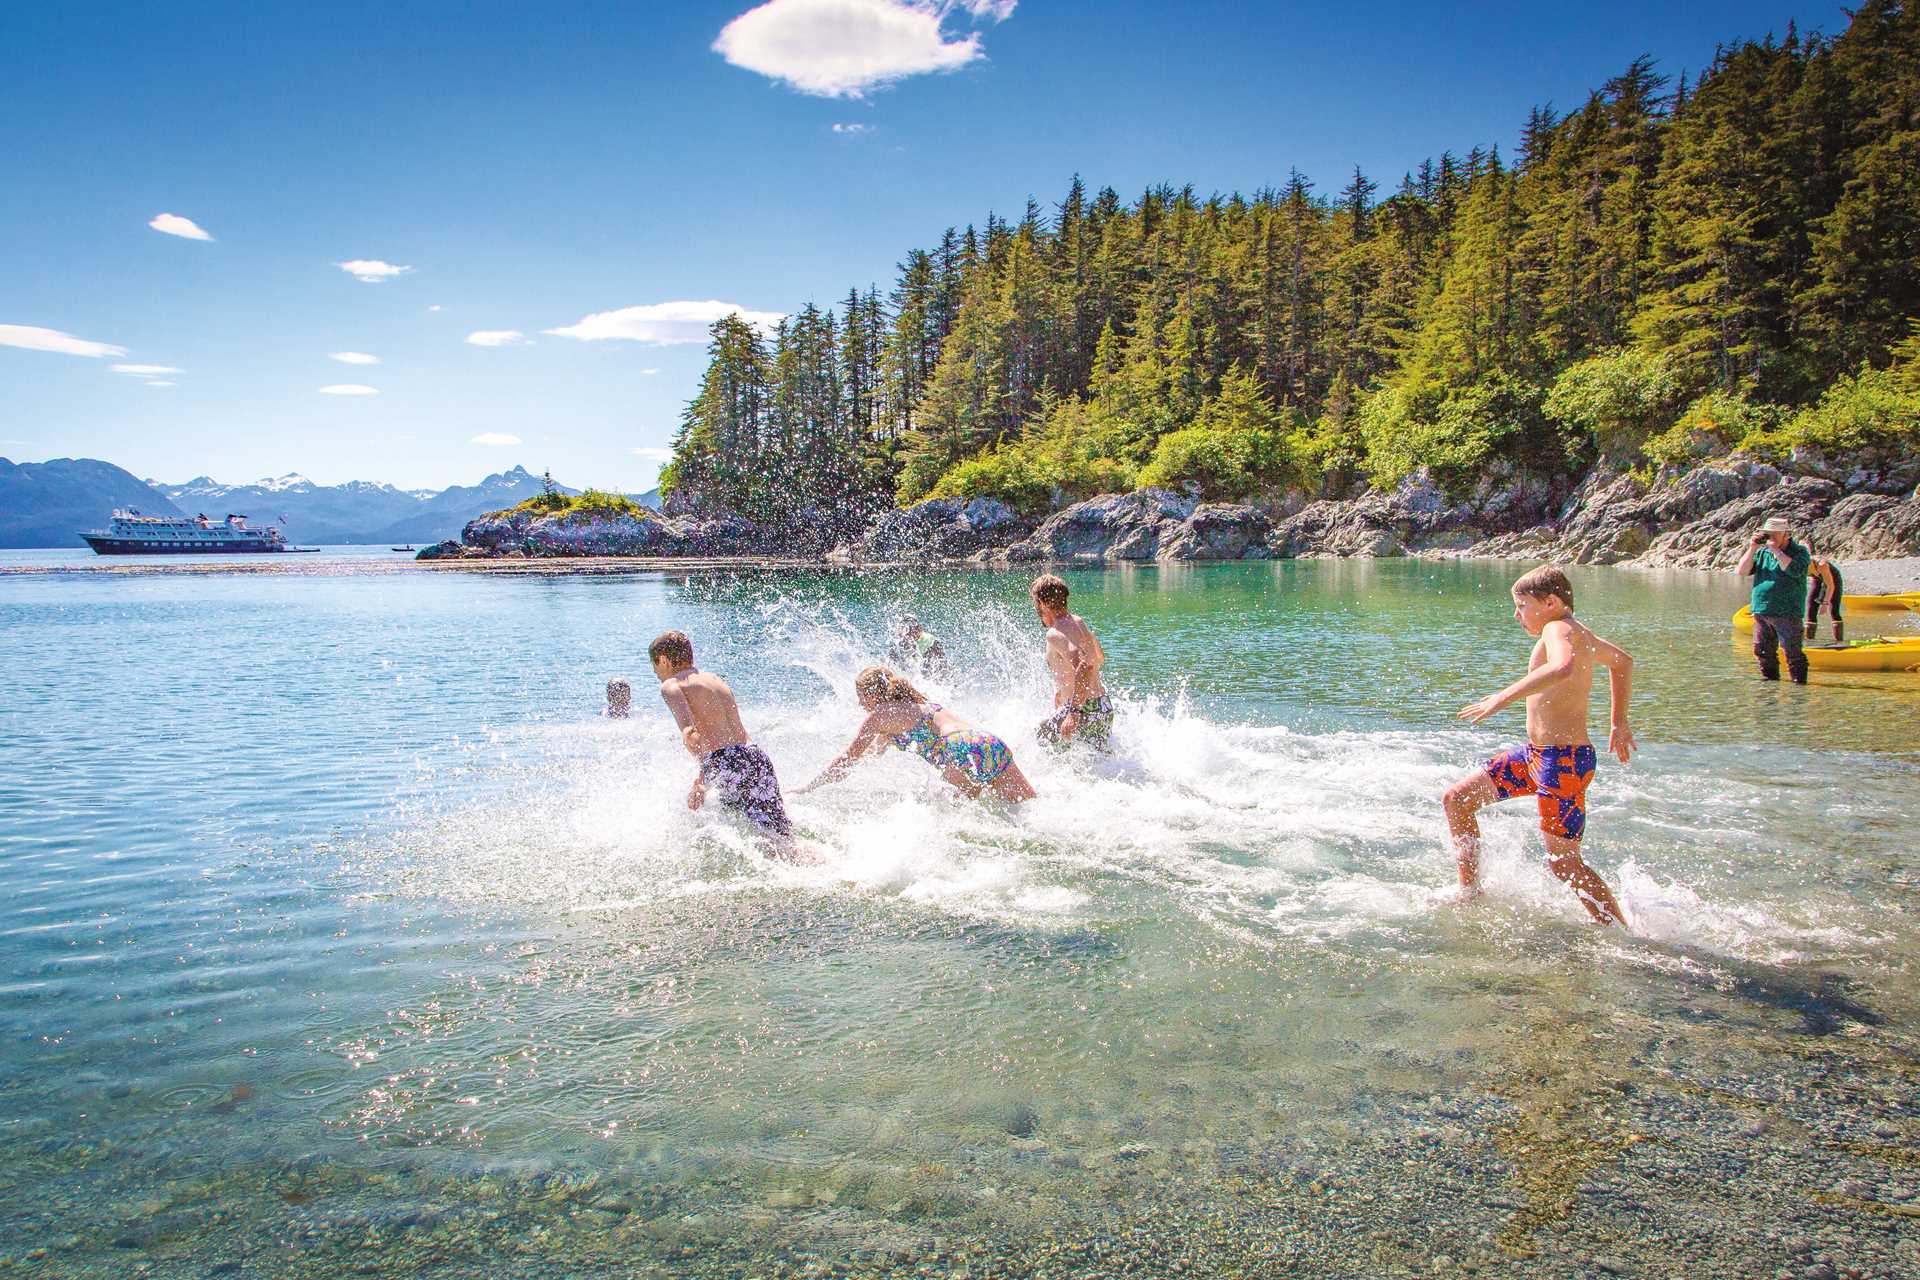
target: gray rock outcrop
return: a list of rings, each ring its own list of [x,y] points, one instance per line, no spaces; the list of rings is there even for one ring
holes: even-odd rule
[[[865,563],[960,559],[1025,539],[1034,531],[1035,521],[1020,516],[1008,503],[992,498],[929,500],[904,509],[882,512],[860,538],[829,553],[832,559]]]
[[[1146,489],[1127,494],[1105,495],[1073,505],[1047,519],[1029,536],[993,558],[1013,562],[1134,562],[1265,558],[1270,521],[1254,506],[1200,502],[1164,489]]]
[[[1809,530],[1812,543],[1819,552],[1842,560],[1880,559],[1920,555],[1920,491],[1905,499],[1859,492],[1838,502]]]
[[[1461,551],[1492,535],[1537,525],[1550,511],[1554,494],[1546,484],[1513,472],[1489,473],[1467,496],[1451,498],[1423,468],[1388,492],[1369,492],[1349,501],[1313,501],[1279,524],[1269,541],[1274,555],[1286,558],[1341,557],[1376,558],[1395,556],[1418,550]]]

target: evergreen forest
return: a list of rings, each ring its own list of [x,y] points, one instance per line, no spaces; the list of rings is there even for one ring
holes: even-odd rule
[[[847,520],[933,497],[997,496],[1030,513],[1146,484],[1185,488],[1222,501],[1347,494],[1395,484],[1420,467],[1453,489],[1522,472],[1571,479],[1600,463],[1650,472],[1743,451],[1777,459],[1800,449],[1857,459],[1920,447],[1920,4],[1865,0],[1843,32],[1728,45],[1689,83],[1639,58],[1570,111],[1532,109],[1513,155],[1478,146],[1429,161],[1385,186],[1357,169],[1334,191],[1294,171],[1280,185],[1222,195],[1160,185],[1129,199],[1073,179],[1057,203],[947,231],[902,259],[890,289],[853,288],[831,309],[809,305],[765,333],[732,316],[714,324],[702,387],[686,408],[661,488],[680,504],[774,522]]]

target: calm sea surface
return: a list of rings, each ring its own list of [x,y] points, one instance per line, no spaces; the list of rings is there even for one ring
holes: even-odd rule
[[[1594,930],[1544,867],[1530,803],[1488,817],[1487,900],[1463,909],[1438,903],[1453,874],[1436,797],[1449,781],[1524,732],[1517,709],[1472,730],[1452,713],[1524,672],[1530,641],[1510,618],[1511,564],[1287,562],[1069,573],[1075,605],[1105,640],[1122,714],[1111,759],[1050,758],[1032,736],[1049,700],[1023,574],[543,576],[394,570],[366,548],[272,574],[0,573],[0,1258],[26,1275],[1020,1274],[1645,1275],[1920,1274],[1920,854],[1920,676],[1818,676],[1810,689],[1761,683],[1728,637],[1741,586],[1727,576],[1578,571],[1579,615],[1635,654],[1637,758],[1600,764],[1586,854],[1618,890],[1639,936]],[[963,801],[918,760],[893,751],[789,808],[823,865],[770,865],[725,816],[684,809],[693,767],[652,690],[644,646],[675,626],[731,684],[790,791],[823,767],[858,724],[850,678],[883,653],[890,619],[912,609],[957,659],[940,699],[1006,737],[1042,797],[1014,813]],[[595,717],[612,675],[635,682],[632,721]],[[83,564],[84,554],[4,553],[0,569]]]

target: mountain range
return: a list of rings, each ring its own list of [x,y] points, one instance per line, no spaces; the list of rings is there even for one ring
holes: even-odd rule
[[[512,505],[541,491],[542,479],[521,466],[488,476],[473,486],[409,490],[378,482],[353,481],[338,485],[319,485],[296,472],[247,484],[223,484],[203,475],[180,484],[140,479],[113,464],[93,459],[57,459],[42,463],[17,464],[0,457],[0,547],[75,547],[79,531],[104,527],[113,509],[130,507],[153,515],[207,514],[217,519],[229,513],[246,514],[256,525],[282,521],[288,540],[301,545],[427,543],[457,536],[468,519]],[[637,502],[658,507],[658,491],[633,496]]]

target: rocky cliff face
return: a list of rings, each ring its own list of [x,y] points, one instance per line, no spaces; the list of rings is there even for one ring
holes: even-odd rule
[[[1323,500],[1310,503],[1276,527],[1272,537],[1273,554],[1283,558],[1326,557],[1375,558],[1397,556],[1420,550],[1464,550],[1494,535],[1523,529],[1541,521],[1551,509],[1554,493],[1544,482],[1519,474],[1488,475],[1469,495],[1456,499],[1448,496],[1423,468],[1388,493],[1370,492],[1352,500]]]
[[[991,558],[1004,561],[1131,562],[1267,558],[1268,518],[1253,507],[1234,504],[1203,504],[1163,489],[1147,489],[1128,494],[1101,496],[1067,508],[1046,520],[1032,535]]]
[[[1022,540],[1034,531],[1035,522],[1019,516],[1007,503],[991,498],[930,500],[909,508],[881,513],[858,540],[835,549],[830,558],[840,561],[864,563],[960,559]]]
[[[668,518],[646,509],[637,514],[576,510],[552,515],[523,512],[495,513],[468,521],[458,541],[447,540],[422,550],[417,558],[430,560],[457,559],[601,557],[615,556],[704,558],[750,556],[809,558],[823,553],[822,540],[763,528],[739,517]]]
[[[1550,558],[1569,563],[1724,568],[1737,563],[1754,529],[1768,516],[1785,516],[1819,552],[1844,560],[1920,554],[1920,500],[1868,492],[1847,495],[1841,482],[1820,475],[1786,474],[1770,464],[1738,458],[1661,477],[1649,483],[1630,475],[1596,472],[1576,491],[1557,521],[1487,540],[1469,548],[1467,554],[1516,558]]]
[[[802,521],[801,532],[765,528],[726,513],[620,514],[579,510],[561,515],[497,514],[470,521],[460,539],[422,551],[422,558],[627,556],[656,557],[765,556],[863,564],[968,560],[983,563],[1127,563],[1311,557],[1379,557],[1438,554],[1557,560],[1568,563],[1722,568],[1736,563],[1753,529],[1767,516],[1784,514],[1819,551],[1846,560],[1920,554],[1920,497],[1846,491],[1849,485],[1823,474],[1790,474],[1757,460],[1737,458],[1651,479],[1598,469],[1569,494],[1524,476],[1489,477],[1466,496],[1450,496],[1421,471],[1389,492],[1307,503],[1275,524],[1253,505],[1208,503],[1160,488],[1091,498],[1035,523],[996,499],[936,500],[877,516],[860,536],[828,549],[827,520]]]

